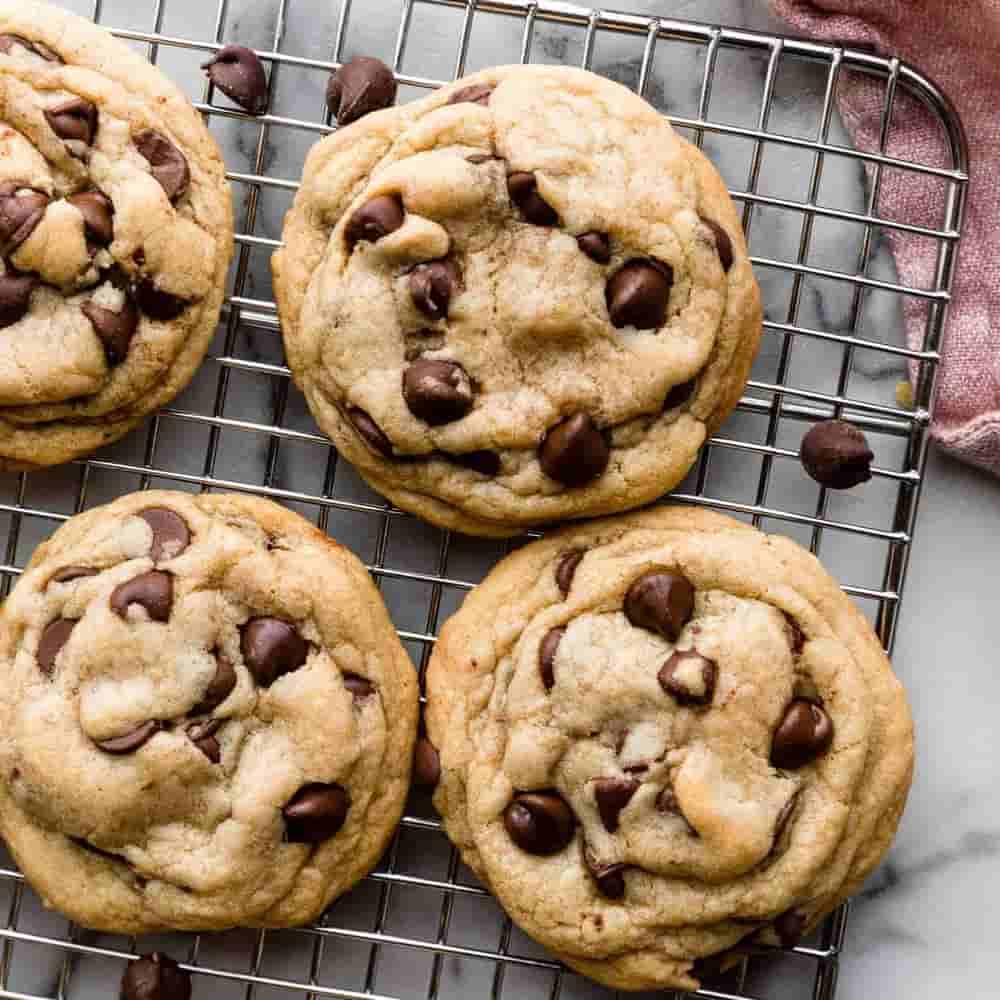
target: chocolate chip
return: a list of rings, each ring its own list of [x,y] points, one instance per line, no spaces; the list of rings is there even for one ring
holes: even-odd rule
[[[127,356],[133,336],[139,324],[139,313],[129,291],[125,291],[121,309],[117,312],[97,304],[91,299],[81,305],[81,312],[91,323],[96,334],[101,341],[109,364],[114,365],[121,363]]]
[[[97,575],[98,571],[90,567],[74,566],[70,566],[57,571],[50,579],[49,583],[67,583],[82,578]]]
[[[110,199],[98,190],[91,190],[70,196],[65,201],[78,209],[83,216],[86,234],[91,241],[100,245],[109,245],[113,240],[113,205]]]
[[[529,172],[513,172],[507,176],[508,192],[511,200],[519,209],[528,222],[541,226],[555,226],[559,221],[557,213],[542,197],[537,190],[537,182],[534,174]]]
[[[46,626],[41,635],[38,646],[36,656],[41,671],[47,676],[52,676],[57,656],[68,640],[73,629],[77,625],[77,620],[65,618],[58,618]]]
[[[681,706],[703,706],[711,703],[715,688],[717,673],[716,663],[693,650],[691,651],[675,651],[662,666],[658,675],[659,682],[664,691],[672,696]]]
[[[543,638],[539,646],[539,668],[543,684],[547,690],[552,688],[554,684],[554,660],[561,640],[566,630],[565,626],[551,628]]]
[[[574,549],[563,554],[556,567],[555,574],[556,583],[564,598],[568,595],[576,571],[586,552],[586,549]]]
[[[177,963],[168,956],[158,952],[143,956],[130,963],[123,977],[121,985],[120,1000],[191,1000],[191,982],[190,975],[179,967]]]
[[[673,270],[670,265],[649,259],[630,260],[608,280],[605,296],[610,319],[615,328],[631,326],[641,329],[654,329],[662,325],[665,321],[673,279]]]
[[[152,176],[158,181],[170,201],[174,202],[186,192],[190,181],[190,172],[186,157],[170,140],[156,130],[148,129],[136,134],[132,139],[137,150],[150,164]]]
[[[543,472],[549,477],[569,487],[581,486],[603,474],[610,460],[610,449],[604,437],[588,414],[578,413],[564,420],[548,431],[539,449],[539,461]]]
[[[201,699],[190,711],[195,714],[205,714],[209,713],[226,700],[237,684],[237,677],[234,667],[227,657],[217,651],[215,655],[216,665],[216,671]]]
[[[308,652],[308,643],[291,624],[280,619],[269,617],[261,617],[250,620],[242,629],[241,648],[245,662],[258,684],[267,688],[278,678],[299,668],[305,663]]]
[[[368,413],[357,407],[349,407],[348,416],[360,435],[372,450],[391,458],[393,454],[391,442]]]
[[[301,787],[283,808],[288,841],[295,843],[318,843],[335,835],[341,828],[346,820],[350,806],[350,795],[340,784],[311,783]]]
[[[0,255],[6,256],[11,253],[29,237],[43,217],[50,199],[43,193],[14,182],[5,182],[0,185]]]
[[[495,89],[495,84],[479,83],[460,88],[451,95],[447,103],[451,105],[461,103],[476,103],[484,106],[488,105],[490,97]]]
[[[23,275],[8,270],[6,274],[0,275],[0,329],[10,326],[22,319],[29,311],[31,296],[38,284],[38,279],[32,275]]]
[[[432,320],[439,320],[446,317],[451,299],[459,284],[459,269],[453,260],[445,258],[415,265],[408,278],[408,287],[414,303],[418,310]]]
[[[605,828],[610,833],[614,833],[618,829],[620,813],[640,786],[640,782],[636,779],[615,777],[599,778],[594,781],[594,789],[595,799],[600,817]]]
[[[516,794],[504,811],[504,825],[507,832],[516,845],[526,852],[537,855],[551,855],[564,849],[573,838],[575,821],[569,806],[557,792],[525,792]]]
[[[110,598],[110,607],[122,617],[126,619],[128,607],[138,605],[145,609],[150,619],[163,622],[168,620],[173,602],[173,577],[168,573],[160,571],[149,571],[119,585],[112,591]]]
[[[72,98],[44,111],[45,117],[53,131],[60,138],[67,141],[78,141],[88,146],[92,144],[96,131],[98,114],[96,105],[87,100],[78,97]]]
[[[47,61],[58,63],[63,63],[62,58],[53,50],[41,42],[31,41],[17,34],[8,33],[0,36],[0,52],[8,54],[15,43],[38,55]]]
[[[624,609],[627,618],[633,625],[659,633],[673,643],[677,640],[683,628],[692,617],[694,606],[694,588],[688,579],[682,575],[659,569],[654,569],[646,572],[631,584],[625,596]]]
[[[666,411],[677,408],[687,402],[693,394],[696,387],[696,380],[693,379],[672,387],[665,398],[663,409]]]
[[[626,888],[624,873],[626,868],[625,864],[614,864],[600,867],[589,856],[585,854],[586,864],[599,892],[607,898],[617,900],[624,897]]]
[[[729,235],[723,227],[715,221],[701,216],[702,223],[707,226],[712,233],[721,265],[724,271],[728,272],[731,268],[734,258],[732,241]]]
[[[470,452],[457,454],[447,453],[441,453],[445,459],[455,464],[488,477],[494,477],[499,473],[501,465],[500,457],[494,452],[487,450],[478,450]]]
[[[874,456],[862,431],[850,423],[840,420],[826,420],[813,426],[803,438],[800,447],[800,459],[808,474],[820,484],[833,489],[849,489],[871,479],[871,463]]]
[[[192,722],[186,728],[186,733],[193,744],[214,764],[218,764],[221,759],[221,747],[215,735],[216,731],[221,727],[223,719],[209,719]]]
[[[773,839],[776,847],[780,840],[795,810],[802,789],[796,789],[780,810],[775,823],[774,835]]]
[[[581,251],[597,263],[606,264],[611,260],[611,248],[609,236],[605,233],[594,231],[590,231],[577,236],[577,242]]]
[[[401,198],[397,195],[380,195],[371,199],[356,210],[345,227],[345,238],[351,250],[360,240],[375,242],[400,228],[403,223],[405,214]]]
[[[134,290],[135,300],[142,312],[152,319],[165,322],[175,319],[186,309],[189,303],[185,300],[173,294],[158,288],[151,277],[145,276],[138,281]]]
[[[793,909],[785,912],[774,921],[773,927],[783,947],[792,948],[799,944],[806,930],[807,918],[803,913]]]
[[[155,561],[174,558],[186,549],[190,542],[190,531],[184,519],[174,511],[168,508],[154,507],[139,512],[137,516],[144,520],[152,530],[152,542],[149,556]]]
[[[797,698],[790,703],[773,736],[770,761],[773,766],[785,769],[797,769],[812,761],[826,752],[832,744],[834,732],[832,721],[827,713],[818,705],[805,699]]]
[[[472,407],[474,396],[472,383],[464,369],[458,363],[442,360],[418,359],[404,371],[402,383],[403,396],[411,413],[434,427],[460,419],[466,415]]]
[[[220,89],[223,93],[251,115],[262,115],[267,108],[268,83],[261,61],[253,50],[239,44],[228,44],[216,52],[212,59],[202,65],[211,83]]]
[[[365,56],[357,56],[331,74],[326,88],[326,103],[331,115],[336,117],[338,125],[344,126],[372,112],[392,106],[396,96],[397,86],[393,71],[379,59]]]
[[[127,733],[117,737],[102,741],[97,741],[96,745],[102,750],[113,755],[121,755],[130,753],[136,750],[146,743],[152,736],[162,728],[162,724],[156,720],[148,720]]]
[[[438,751],[426,736],[422,736],[416,741],[413,766],[413,780],[417,785],[427,788],[435,788],[439,781],[441,772],[440,759]]]
[[[355,701],[363,700],[371,695],[374,691],[375,687],[371,681],[359,675],[352,673],[345,673],[342,678],[345,689],[350,693]]]

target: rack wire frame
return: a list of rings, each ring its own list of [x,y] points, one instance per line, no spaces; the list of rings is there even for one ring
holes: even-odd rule
[[[875,627],[888,650],[892,648],[926,460],[929,418],[962,225],[968,179],[967,147],[960,122],[947,98],[932,81],[902,62],[852,48],[686,21],[588,9],[552,0],[398,0],[400,12],[393,59],[398,82],[428,91],[464,74],[474,20],[483,13],[517,19],[522,24],[521,62],[532,61],[532,39],[540,25],[567,25],[584,31],[582,67],[591,68],[596,42],[605,33],[644,39],[636,90],[645,94],[657,46],[676,40],[704,47],[704,64],[697,115],[670,117],[701,146],[706,134],[737,136],[754,144],[746,188],[732,191],[749,234],[756,206],[792,210],[802,215],[798,252],[794,261],[755,256],[754,265],[790,274],[792,285],[784,320],[768,318],[764,329],[780,343],[776,379],[750,382],[738,409],[767,418],[763,442],[716,436],[703,450],[692,489],[674,494],[674,499],[721,509],[753,521],[806,527],[815,553],[828,532],[844,532],[885,545],[881,587],[844,585],[858,601],[873,603]],[[144,460],[139,464],[99,457],[75,463],[77,482],[72,514],[86,508],[93,477],[107,470],[135,476],[140,489],[162,480],[184,489],[246,491],[313,508],[318,526],[325,529],[332,510],[351,510],[379,520],[378,540],[368,567],[379,584],[392,579],[431,587],[424,629],[399,629],[400,637],[419,652],[421,676],[433,645],[445,591],[466,592],[479,581],[447,573],[451,535],[441,532],[435,573],[392,567],[386,557],[391,524],[411,517],[385,503],[340,496],[335,487],[337,453],[322,434],[283,426],[291,381],[286,366],[239,357],[235,348],[241,327],[278,332],[275,303],[246,294],[250,251],[277,248],[278,240],[254,234],[259,200],[264,189],[296,190],[296,180],[271,176],[265,170],[265,146],[274,129],[302,130],[318,138],[334,129],[324,109],[313,117],[297,118],[270,114],[254,119],[258,130],[252,171],[228,173],[231,184],[246,191],[231,287],[223,312],[224,348],[205,362],[217,366],[215,398],[209,413],[168,407],[145,424]],[[559,1000],[573,975],[551,959],[522,953],[512,945],[512,925],[504,917],[496,947],[474,948],[449,942],[456,899],[489,894],[461,873],[457,852],[451,848],[445,879],[398,870],[399,834],[369,881],[378,887],[378,902],[371,930],[338,925],[336,907],[316,926],[289,932],[309,937],[311,958],[299,976],[282,978],[262,972],[269,931],[256,931],[245,972],[201,960],[204,935],[190,935],[185,966],[195,973],[196,996],[213,996],[213,984],[238,985],[248,999],[261,995],[383,1000],[376,987],[382,949],[393,947],[433,954],[428,981],[410,996],[439,997],[444,960],[453,956],[494,965],[489,995],[500,998],[512,969],[548,972],[550,985],[536,994]],[[905,443],[900,468],[878,467],[874,475],[896,485],[891,524],[877,528],[830,514],[827,490],[821,488],[812,515],[767,504],[774,461],[796,456],[777,444],[781,420],[807,421],[843,415],[870,432],[899,438]],[[83,957],[119,960],[107,986],[113,993],[120,964],[138,952],[135,939],[106,944],[69,923],[62,935],[34,933],[17,927],[30,891],[17,869],[0,867],[0,887],[11,889],[5,923],[0,926],[0,997],[16,1000],[68,1000],[74,993],[74,968]],[[819,128],[812,138],[775,131],[769,124],[780,61],[788,55],[823,66],[826,79]],[[724,49],[755,53],[766,65],[759,117],[754,126],[726,124],[709,113],[718,57]],[[880,84],[884,97],[877,148],[868,151],[835,144],[830,139],[838,83],[846,72],[863,73]],[[427,6],[461,11],[459,43],[451,73],[438,79],[406,74],[403,66],[416,10]],[[936,241],[934,281],[920,288],[874,278],[867,273],[878,231],[897,230]],[[925,305],[924,337],[917,348],[881,342],[859,336],[862,298],[872,288],[912,297]],[[886,151],[899,94],[920,100],[938,120],[950,150],[950,165],[901,160]],[[913,407],[854,399],[847,392],[852,359],[859,348],[907,360],[914,380]],[[880,210],[880,186],[887,169],[941,181],[941,224],[930,226],[886,217]],[[0,508],[8,523],[0,572],[0,596],[5,596],[22,568],[18,543],[26,520],[39,519],[53,529],[70,514],[27,502],[29,475],[19,473]],[[148,32],[107,24],[102,17],[104,0],[93,0],[92,17],[120,37],[144,44],[153,63],[164,46],[212,53],[223,45],[229,0],[219,0],[212,38],[179,37],[162,33],[167,0],[152,0]],[[257,52],[269,67],[272,101],[285,66],[326,74],[341,64],[352,9],[365,0],[342,0],[330,60],[318,60],[282,50],[289,0],[279,0],[271,47]],[[790,961],[810,962],[816,967],[809,991],[815,1000],[833,1000],[848,914],[844,905],[829,918],[814,943],[786,950]],[[798,322],[802,282],[809,276],[848,283],[853,293],[848,333],[809,328]],[[806,150],[814,156],[806,200],[777,197],[758,191],[763,153],[769,147]],[[841,344],[842,358],[836,393],[820,392],[786,383],[793,345],[817,340]],[[208,426],[208,442],[201,474],[184,473],[157,462],[157,441],[164,419]],[[762,457],[754,502],[736,502],[712,495],[706,485],[714,454],[745,451]],[[844,271],[808,263],[814,224],[823,218],[847,221],[865,227],[860,252]],[[57,947],[64,956],[54,994],[19,993],[8,986],[17,944]],[[868,182],[864,212],[823,205],[818,197],[825,160],[845,156],[865,166]],[[261,482],[233,481],[216,473],[224,430],[263,436],[269,444]],[[275,480],[279,449],[284,441],[307,442],[327,452],[322,492],[285,488]],[[406,888],[440,896],[437,920],[426,938],[390,933],[386,928],[394,893]],[[270,424],[225,416],[234,371],[272,383]],[[324,950],[332,940],[362,942],[369,951],[359,987],[321,981]],[[749,960],[745,958],[721,987],[705,987],[695,995],[719,1000],[746,1000]],[[210,83],[194,106],[205,116],[251,120],[229,105],[216,105]],[[400,832],[421,831],[443,839],[438,821],[408,808]]]

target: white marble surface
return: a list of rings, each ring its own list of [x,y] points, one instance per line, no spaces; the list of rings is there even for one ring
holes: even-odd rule
[[[993,766],[1000,747],[995,707],[1000,699],[991,626],[1000,537],[992,528],[1000,503],[1000,484],[933,453],[894,660],[913,698],[919,744],[917,777],[897,843],[887,863],[852,909],[837,995],[846,1000],[996,995],[989,966],[1000,896],[1000,796]],[[325,449],[313,442],[285,442],[272,462],[264,436],[225,431],[213,473],[218,479],[312,493],[322,490]],[[436,572],[440,534],[411,520],[397,521],[383,539],[380,516],[332,510],[327,527],[368,561],[430,574]],[[458,13],[417,4],[403,71],[416,76],[448,76],[454,63]],[[235,371],[223,413],[230,418],[270,423],[283,406],[285,427],[316,432],[297,392]],[[741,125],[756,122],[764,62],[742,53],[721,54],[709,116]],[[648,95],[664,110],[695,115],[703,56],[693,46],[659,45]],[[777,79],[772,128],[806,136],[815,127],[824,81],[814,66],[787,66]],[[330,59],[340,0],[288,0],[282,52]],[[623,9],[781,31],[760,0],[617,1]],[[354,0],[344,54],[392,55],[401,0]],[[152,468],[196,476],[203,474],[207,428],[180,418],[162,418]],[[370,983],[375,993],[407,999],[426,996],[433,956],[417,948],[388,947]],[[795,322],[824,331],[847,332],[855,302],[844,283],[804,280]],[[878,588],[885,550],[836,531],[825,537],[821,555],[844,583]],[[56,996],[61,956],[52,946],[18,943],[11,956],[9,990],[31,997]],[[753,503],[760,460],[749,453],[716,448],[705,480],[709,493],[735,503]],[[803,958],[756,964],[745,988],[753,997],[797,1000],[811,995],[813,964]],[[432,941],[437,931],[438,894],[394,888],[384,930],[403,937]],[[792,350],[786,381],[833,393],[840,365],[840,346],[802,338]],[[222,37],[270,50],[275,42],[277,0],[230,0]],[[468,69],[518,59],[521,24],[511,19],[482,17],[475,22],[468,53]],[[321,111],[324,74],[285,65],[281,70],[272,113],[315,120]],[[847,391],[856,398],[892,403],[903,366],[885,353],[856,352]],[[458,896],[448,938],[450,944],[494,949],[500,928],[496,911],[485,898]],[[788,199],[805,195],[812,155],[785,148],[765,151],[759,190]],[[799,242],[799,216],[758,209],[749,230],[756,255],[794,261]],[[354,989],[366,988],[366,943],[332,936],[320,965],[320,983]],[[829,516],[890,527],[894,488],[884,479],[830,502]],[[273,127],[262,147],[261,166],[272,176],[294,181],[316,133]],[[853,271],[863,233],[846,223],[819,221],[808,263]],[[263,975],[301,981],[308,969],[312,943],[301,933],[269,934],[259,968]],[[820,203],[862,212],[865,176],[852,160],[830,157],[820,190]],[[436,878],[448,876],[444,839],[407,830],[401,842],[396,870]],[[776,460],[767,505],[813,514],[817,492],[792,460]],[[441,965],[440,997],[488,996],[494,972],[491,963],[450,957]],[[79,467],[30,477],[25,504],[71,513],[80,479]],[[259,129],[249,122],[215,117],[212,125],[233,171],[254,172]],[[216,4],[165,0],[161,31],[188,39],[212,37]],[[75,964],[68,997],[110,997],[121,963],[85,954]],[[398,627],[420,632],[426,629],[429,590],[383,580],[383,590]],[[860,335],[901,343],[899,304],[889,295],[871,294],[860,303]],[[256,939],[249,932],[203,938],[198,961],[245,973]],[[594,68],[634,84],[643,40],[598,37]],[[501,553],[492,543],[455,539],[445,575],[475,581]],[[330,922],[370,931],[383,884],[369,881],[338,904]],[[532,56],[542,61],[580,61],[583,32],[539,25]],[[751,144],[709,136],[705,145],[732,187],[745,189]],[[242,358],[279,362],[281,345],[272,329],[241,325],[231,350]],[[193,96],[202,99],[198,52],[161,47],[158,60]],[[174,407],[181,412],[212,412],[219,366],[210,361]],[[150,30],[153,1],[104,0],[103,23]],[[87,505],[138,487],[138,476],[100,466],[89,473]],[[59,938],[66,925],[26,893],[17,924],[20,931]],[[276,240],[289,194],[272,188],[261,195],[254,235]],[[789,275],[760,269],[769,319],[789,321]],[[502,996],[547,997],[551,973],[510,968]],[[54,525],[48,518],[23,518],[15,562],[22,564]],[[265,247],[249,254],[246,296],[271,298]],[[760,442],[767,424],[760,414],[738,413],[722,432],[728,438]],[[142,464],[147,437],[141,431],[98,456],[122,464]],[[336,470],[335,496],[379,503],[343,464]],[[753,376],[766,383],[776,378],[781,340],[767,336]],[[196,977],[195,1000],[242,995],[241,983]],[[879,466],[899,469],[903,454],[898,438],[873,437]],[[878,240],[867,272],[893,281],[892,257]],[[562,997],[610,997],[576,977],[565,978]],[[805,424],[783,419],[776,443],[794,450]],[[809,542],[809,530],[771,518],[765,526]],[[164,943],[179,957],[189,952],[190,938],[142,943],[144,951]],[[510,948],[522,955],[543,954],[515,931]],[[127,951],[128,941],[87,935],[82,940]],[[12,501],[17,482],[0,476],[0,498]],[[152,484],[196,489],[196,484],[153,475]],[[306,993],[264,988],[256,997],[303,997]],[[442,617],[455,606],[462,592],[444,591]],[[11,897],[10,884],[0,880],[0,914]],[[238,214],[245,211],[246,187],[235,185]],[[66,5],[88,13],[91,0],[75,0]],[[426,799],[416,797],[413,810],[430,815]],[[848,142],[838,120],[830,141]],[[315,519],[315,504],[290,504]],[[403,88],[401,99],[419,96],[415,88]],[[11,520],[1,515],[0,542]]]

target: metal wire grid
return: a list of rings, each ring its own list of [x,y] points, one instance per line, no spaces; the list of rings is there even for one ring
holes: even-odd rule
[[[642,42],[635,89],[647,94],[658,48],[677,43],[697,46],[704,61],[696,113],[669,117],[701,146],[707,136],[740,138],[751,146],[745,189],[734,192],[753,251],[755,211],[788,209],[801,219],[794,259],[754,254],[755,266],[787,277],[790,291],[780,311],[769,309],[765,329],[776,345],[772,372],[751,382],[737,412],[758,421],[759,438],[715,437],[675,498],[722,509],[768,528],[796,533],[818,552],[826,534],[863,541],[881,567],[881,584],[844,586],[871,614],[887,649],[892,647],[926,455],[928,417],[964,207],[967,167],[962,129],[945,96],[927,79],[898,61],[838,47],[678,20],[587,10],[564,3],[511,0],[401,0],[392,62],[401,85],[425,91],[464,74],[476,18],[494,14],[520,23],[520,61],[534,61],[536,37],[551,26],[583,32],[581,65],[590,69],[600,39],[617,35]],[[440,620],[481,577],[487,565],[465,558],[471,549],[493,562],[503,551],[434,531],[434,564],[421,570],[406,566],[398,536],[429,530],[362,489],[317,429],[288,426],[301,406],[283,363],[240,355],[247,330],[272,335],[278,330],[273,300],[248,295],[252,251],[278,247],[276,237],[256,234],[261,193],[295,191],[296,180],[267,174],[267,145],[276,129],[323,135],[332,129],[322,107],[306,118],[268,114],[256,120],[215,102],[207,84],[195,106],[210,120],[235,119],[256,130],[251,170],[228,174],[242,202],[236,257],[220,340],[202,371],[214,372],[214,388],[200,408],[185,408],[186,395],[147,423],[141,458],[90,458],[62,472],[9,477],[0,507],[8,525],[0,591],[5,596],[36,540],[107,492],[162,485],[191,490],[235,489],[270,496],[311,514],[323,530],[345,515],[374,523],[364,557],[380,587],[421,588],[427,596],[423,624],[398,630],[424,671]],[[606,996],[546,957],[494,910],[497,943],[474,947],[462,938],[464,903],[493,905],[447,844],[425,798],[417,794],[380,869],[334,907],[319,926],[294,931],[185,936],[171,950],[195,972],[195,996],[383,998],[380,974],[397,955],[430,959],[395,985],[400,997],[490,996]],[[0,997],[33,1000],[76,997],[108,995],[136,941],[101,938],[42,913],[19,872],[10,865],[0,869],[0,902],[9,900],[6,924],[0,928]],[[876,480],[895,494],[881,522],[855,516],[868,509],[837,506],[821,488],[810,511],[770,502],[777,464],[794,459],[795,450],[782,444],[786,421],[801,432],[809,420],[844,414],[881,443]],[[790,56],[820,66],[826,80],[817,130],[810,136],[779,132],[771,124],[780,65]],[[846,73],[864,73],[884,89],[877,148],[851,149],[830,139],[837,87]],[[952,158],[945,165],[908,162],[886,154],[899,94],[924,102],[938,118]],[[448,9],[460,15],[455,63],[439,79],[409,74],[404,64],[415,15],[424,8]],[[894,230],[933,240],[938,252],[933,282],[921,289],[871,276],[869,269],[880,231]],[[712,94],[721,55],[734,52],[763,61],[763,86],[756,122],[729,124],[713,113]],[[365,0],[342,0],[329,61],[282,50],[291,0],[278,0],[273,37],[259,54],[270,66],[272,104],[290,67],[325,75],[343,60],[352,14]],[[780,965],[809,970],[799,995],[832,1000],[847,918],[846,906],[832,916],[813,945],[796,947]],[[924,304],[924,341],[915,349],[862,336],[865,297],[877,291]],[[851,366],[858,352],[873,352],[915,368],[913,408],[850,395]],[[163,48],[214,52],[226,36],[229,0],[219,0],[211,39],[163,34],[167,0],[152,0],[148,31],[119,27],[103,19],[104,0],[93,0],[92,17],[125,38],[143,44],[154,63]],[[880,184],[889,169],[939,183],[940,224],[886,218],[880,207]],[[847,330],[831,330],[799,323],[801,301],[809,280],[845,282],[851,293]],[[769,149],[806,152],[812,159],[806,196],[801,201],[759,191],[763,159]],[[824,204],[820,194],[825,163],[836,156],[864,165],[867,174],[866,204],[862,213]],[[815,226],[834,219],[864,227],[858,254],[835,270],[810,263]],[[792,383],[793,350],[811,351],[817,343],[840,346],[841,360],[834,392]],[[184,471],[157,451],[167,422],[208,431],[200,471]],[[712,470],[736,455],[759,462],[752,498],[729,499],[712,491]],[[301,444],[326,457],[321,489],[304,489],[282,467],[280,450]],[[18,954],[29,947],[57,954],[58,973],[49,985],[15,990]],[[723,1000],[749,997],[759,983],[759,962],[744,960],[738,968],[697,995]],[[219,472],[235,434],[266,444],[253,476],[231,478]],[[255,379],[270,389],[263,419],[227,417],[227,403],[246,390],[234,378]],[[418,897],[435,904],[405,932],[395,931],[394,915]],[[407,872],[407,856],[436,854],[441,862],[433,878],[425,866]],[[364,920],[351,913],[352,900],[368,895]],[[242,969],[225,955],[228,941],[246,961]],[[362,950],[353,966],[341,950],[350,945]],[[274,970],[275,953],[291,962]],[[44,502],[30,500],[37,482]],[[453,555],[466,568],[450,569]]]

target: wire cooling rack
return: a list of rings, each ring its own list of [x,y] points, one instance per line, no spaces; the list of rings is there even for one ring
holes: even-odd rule
[[[523,61],[572,62],[618,78],[645,95],[718,163],[741,209],[766,307],[765,339],[746,396],[675,496],[796,537],[821,556],[871,618],[888,649],[892,646],[924,467],[929,410],[962,218],[967,168],[961,125],[935,85],[901,62],[862,51],[707,25],[518,0],[270,0],[218,0],[218,7],[181,0],[80,0],[73,6],[133,44],[185,87],[224,148],[237,207],[237,248],[222,325],[208,359],[185,394],[128,438],[87,461],[39,474],[0,477],[0,525],[5,537],[1,591],[5,595],[35,546],[71,514],[133,489],[238,490],[270,496],[297,510],[353,548],[372,569],[411,655],[423,672],[439,624],[509,546],[440,532],[388,506],[364,485],[315,427],[284,366],[267,265],[309,146],[331,129],[322,98],[328,71],[356,53],[379,55],[395,67],[404,101],[485,64]],[[398,835],[376,872],[333,906],[319,926],[291,931],[172,936],[139,942],[82,931],[43,909],[9,859],[0,859],[0,997],[39,1000],[114,996],[128,954],[163,948],[194,970],[195,998],[339,998],[610,997],[610,993],[563,969],[508,922],[448,845],[426,795],[414,792]],[[807,946],[744,963],[707,984],[699,995],[724,1000],[746,997],[833,998],[848,912],[842,907]],[[812,420],[842,414],[866,430],[877,457],[873,482],[846,494],[830,495],[804,476],[795,457],[800,437]],[[271,111],[257,120],[243,115],[204,82],[197,65],[227,40],[254,45],[270,69]],[[882,113],[872,149],[851,148],[835,111],[840,86],[859,76],[880,94]],[[927,106],[948,151],[942,162],[912,162],[893,154],[893,120],[916,100]],[[885,241],[903,232],[933,248],[934,265],[919,288],[899,283]],[[887,216],[880,197],[882,184],[893,172],[922,187],[931,210],[917,221]],[[900,333],[903,313],[924,323],[920,343],[907,346]],[[895,398],[908,365],[915,379],[912,400]]]

